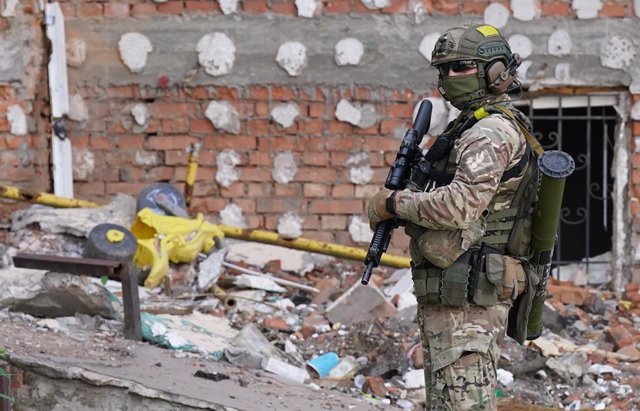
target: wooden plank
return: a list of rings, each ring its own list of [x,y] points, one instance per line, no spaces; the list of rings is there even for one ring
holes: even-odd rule
[[[142,341],[141,319],[138,289],[138,270],[133,263],[126,263],[118,269],[121,279],[123,295],[124,315],[124,334],[126,338],[137,341]]]
[[[67,257],[63,257],[47,255],[25,254],[17,254],[13,259],[14,265],[18,267],[45,270],[73,274],[80,274],[94,277],[98,277],[106,276],[112,279],[120,280],[117,270],[123,263],[115,261]]]

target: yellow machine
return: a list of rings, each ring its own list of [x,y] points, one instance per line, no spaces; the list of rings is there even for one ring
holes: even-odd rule
[[[174,263],[193,261],[200,252],[207,253],[214,247],[216,240],[224,237],[224,233],[216,226],[204,220],[204,216],[200,212],[194,219],[171,216],[158,215],[148,208],[144,208],[138,212],[137,217],[131,229],[132,234],[138,239],[138,247],[134,257],[134,261],[138,267],[152,270],[145,281],[145,286],[150,288],[157,287],[162,281],[168,269],[170,261]]]

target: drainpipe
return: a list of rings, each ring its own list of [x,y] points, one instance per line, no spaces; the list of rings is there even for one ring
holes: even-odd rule
[[[48,65],[49,90],[51,105],[52,143],[52,160],[54,191],[55,195],[63,197],[73,198],[72,150],[70,141],[67,135],[63,118],[69,111],[69,95],[68,90],[65,35],[64,18],[58,2],[45,4],[45,17],[46,35],[51,43],[51,53]]]

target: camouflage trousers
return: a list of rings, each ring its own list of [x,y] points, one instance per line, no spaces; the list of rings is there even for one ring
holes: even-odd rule
[[[500,303],[490,307],[471,305],[464,307],[454,307],[439,305],[420,305],[417,314],[421,334],[424,357],[424,367],[426,390],[426,410],[440,411],[447,410],[451,411],[480,410],[489,411],[498,409],[495,395],[497,362],[499,358],[500,346],[505,334],[510,304]]]

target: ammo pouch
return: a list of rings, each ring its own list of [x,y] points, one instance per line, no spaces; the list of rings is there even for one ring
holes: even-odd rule
[[[471,252],[465,252],[449,267],[444,269],[439,268],[424,260],[412,267],[412,276],[414,283],[414,290],[417,300],[421,304],[439,304],[460,307],[465,305],[467,301],[469,281]]]
[[[524,269],[520,261],[507,255],[503,255],[500,250],[484,244],[474,255],[473,267],[470,278],[471,290],[470,301],[476,305],[485,306],[491,306],[496,304],[500,301],[504,301],[510,299],[515,300],[524,290],[526,286],[526,278]]]

